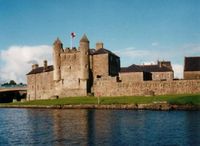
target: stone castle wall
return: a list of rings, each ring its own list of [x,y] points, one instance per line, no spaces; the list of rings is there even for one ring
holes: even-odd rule
[[[173,80],[174,76],[173,77],[174,73],[172,72],[151,72],[152,74],[152,80]]]
[[[196,79],[200,79],[200,71],[184,71],[184,79],[191,80]]]
[[[28,87],[27,92],[27,100],[44,99],[48,99],[54,94],[53,91],[54,84],[53,83],[53,71],[49,72],[43,72],[43,73],[27,75],[27,86],[28,84],[27,89]]]
[[[93,70],[93,77],[96,78],[98,77],[96,76],[107,76],[109,75],[108,66],[108,62],[109,64],[108,59],[108,54],[102,54],[98,55],[93,55],[93,68],[92,66]]]
[[[53,53],[54,64],[53,68],[49,68],[52,70],[45,70],[45,68],[48,69],[47,62],[45,62],[44,67],[32,69],[31,74],[27,74],[27,80],[28,88],[27,99],[31,100],[40,99],[46,99],[57,96],[61,97],[78,96],[87,96],[88,93],[94,93],[95,96],[125,96],[144,95],[153,94],[157,95],[172,94],[195,93],[200,93],[200,80],[183,80],[173,81],[173,72],[152,72],[147,75],[146,73],[142,72],[126,73],[120,74],[120,58],[111,52],[105,49],[98,51],[98,49],[103,49],[103,43],[97,43],[96,51],[95,53],[93,49],[89,50],[89,41],[85,34],[80,41],[79,47],[78,51],[76,48],[68,49],[70,48],[63,49],[63,43],[58,39],[54,42]],[[184,75],[190,79],[199,79],[199,71],[197,75],[193,73],[188,73]],[[170,62],[164,62],[167,66],[171,67]],[[142,81],[145,80],[149,80],[149,74],[152,81]],[[168,80],[166,81],[160,81],[162,80]]]
[[[117,82],[116,78],[111,78],[107,79],[97,79],[94,84],[93,89],[95,97],[96,96],[139,96],[156,94],[155,95],[183,94],[187,94],[200,93],[200,80],[186,80],[166,81],[153,81],[133,82]]]
[[[126,82],[135,81],[133,82],[138,81],[143,81],[143,72],[127,72],[123,73],[119,73],[120,80],[122,80]]]
[[[83,80],[82,78],[81,61],[80,59],[81,53],[79,50],[72,50],[74,51],[70,51],[61,53],[61,80],[57,82],[54,83],[54,88],[55,86],[54,92],[54,96],[64,97],[75,96],[86,96],[87,94],[87,88],[86,90],[87,84],[87,80]]]
[[[67,81],[62,80],[58,82],[54,82],[53,96],[58,96],[59,98],[66,97],[82,96],[87,96],[87,88],[86,90],[87,84],[87,80],[78,80],[74,79],[74,81],[70,81],[75,83],[75,86],[67,86],[71,84],[72,83],[64,83]],[[70,82],[69,79],[68,81]],[[76,81],[77,83],[74,82]]]
[[[63,88],[74,89],[80,88],[80,83],[81,70],[80,61],[80,51],[75,51],[77,52],[67,53],[61,53],[61,78],[62,86]]]

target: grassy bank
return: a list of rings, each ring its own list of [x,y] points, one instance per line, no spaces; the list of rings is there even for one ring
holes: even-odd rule
[[[166,102],[172,104],[185,104],[196,105],[200,105],[200,94],[195,94],[191,95],[173,95],[155,96],[151,96],[147,97],[143,96],[125,97],[100,97],[99,100],[99,104],[142,104],[160,102]],[[98,98],[96,97],[67,97],[65,98],[57,99],[39,100],[31,101],[19,102],[5,104],[8,105],[51,105],[68,105],[87,104],[98,104]]]

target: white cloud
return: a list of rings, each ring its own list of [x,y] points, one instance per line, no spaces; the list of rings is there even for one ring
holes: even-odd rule
[[[200,45],[198,46],[194,46],[192,49],[193,52],[200,53]]]
[[[148,65],[153,64],[157,64],[157,60],[164,60],[171,61],[174,72],[174,77],[179,79],[183,78],[183,65],[176,63],[173,62],[173,58],[180,58],[180,63],[183,58],[184,57],[180,51],[181,50],[164,50],[166,51],[158,50],[145,50],[137,49],[133,47],[130,47],[128,48],[122,50],[124,51],[118,50],[114,52],[119,55],[121,58],[122,66],[128,66],[132,64],[143,64]],[[189,57],[190,54],[191,56],[191,53],[197,52],[199,51],[199,47],[197,46],[194,47],[192,47],[193,52],[187,53]]]
[[[143,48],[143,49],[140,48],[130,47],[123,49],[116,50],[115,53],[121,57],[121,62],[123,66],[126,66],[132,64],[136,64],[153,63],[158,61],[156,60],[160,60],[171,61],[172,64],[181,64],[185,63],[183,61],[185,56],[200,56],[200,44],[185,44],[175,47],[177,48],[170,47],[166,47],[160,46],[159,43],[155,42],[153,42],[152,45],[159,45],[159,49],[151,46],[150,45],[148,49]],[[150,61],[154,60],[153,61],[153,62]]]
[[[200,44],[186,44],[182,46],[177,49],[176,48],[176,52],[175,50],[177,57],[178,55],[187,56],[199,56],[200,54]]]
[[[26,82],[26,73],[28,73],[31,69],[31,65],[34,63],[39,63],[40,66],[43,65],[43,60],[48,60],[49,63],[47,64],[52,64],[52,47],[50,46],[45,45],[42,45],[38,46],[12,46],[10,47],[6,50],[2,50],[0,53],[0,62],[4,63],[1,65],[0,72],[0,82],[7,81],[11,80],[12,79],[19,83],[20,82]]]
[[[172,64],[172,65],[174,72],[174,77],[177,78],[182,79],[183,77],[183,65],[177,64]]]
[[[162,50],[162,52],[158,50],[153,49],[155,50],[149,49],[150,50],[144,49],[138,49],[134,47],[130,47],[120,50],[116,50],[115,53],[120,56],[121,60],[122,66],[127,66],[133,64],[149,64],[154,64],[158,61],[156,60],[168,60],[168,54],[166,51],[164,54]]]
[[[152,44],[150,45],[154,46],[158,46],[160,44],[157,42],[152,42]]]
[[[119,55],[121,58],[121,56],[124,57],[141,57],[148,56],[150,52],[146,50],[139,50],[133,47],[129,47],[124,49],[122,50],[124,51],[118,50],[114,52]]]
[[[148,61],[150,62],[145,62],[142,64],[147,65],[154,65],[158,63],[154,61]]]

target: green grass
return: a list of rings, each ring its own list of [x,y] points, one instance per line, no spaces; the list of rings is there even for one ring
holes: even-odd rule
[[[183,104],[200,105],[200,94],[194,94],[192,95],[173,95],[155,96],[151,96],[147,97],[143,96],[125,97],[100,97],[100,104],[141,104],[157,102],[161,102],[165,101],[171,104]],[[46,106],[55,105],[67,105],[86,104],[97,104],[98,102],[97,97],[68,97],[64,98],[57,99],[39,100],[32,101],[20,102],[10,103],[6,104],[7,105],[48,105]],[[5,105],[5,104],[0,104],[1,105]]]

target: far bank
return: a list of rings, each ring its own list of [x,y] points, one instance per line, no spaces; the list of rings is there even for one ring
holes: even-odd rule
[[[57,99],[40,100],[17,102],[5,104],[0,104],[1,109],[2,108],[46,108],[67,109],[123,109],[144,110],[200,110],[200,94],[190,94],[185,95],[174,95],[152,96],[131,96],[125,97],[127,96],[113,97],[69,97]]]

